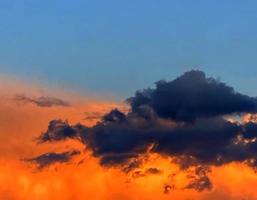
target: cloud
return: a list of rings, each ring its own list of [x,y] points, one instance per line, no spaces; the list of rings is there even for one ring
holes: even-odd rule
[[[206,189],[210,190],[211,188],[212,190],[212,184],[210,180],[210,179],[207,174],[211,171],[210,170],[208,167],[198,166],[194,169],[194,172],[192,176],[190,178],[192,179],[189,184],[184,188],[187,189],[194,189],[200,192]]]
[[[126,114],[116,109],[111,111],[102,117],[102,120],[92,127],[88,127],[81,124],[71,125],[67,121],[55,120],[51,121],[49,125],[48,130],[39,137],[39,141],[43,143],[71,139],[77,139],[83,143],[92,153],[92,155],[100,159],[100,165],[110,167],[120,167],[123,171],[127,173],[140,167],[142,163],[146,161],[149,154],[153,153],[171,158],[175,162],[180,165],[181,169],[187,169],[196,168],[195,172],[195,178],[188,184],[186,188],[201,191],[212,188],[211,181],[207,175],[209,171],[204,169],[213,166],[219,166],[233,162],[242,162],[247,164],[252,167],[257,167],[257,124],[252,122],[240,124],[228,121],[223,116],[228,115],[247,113],[256,113],[257,109],[257,99],[235,92],[233,88],[213,78],[207,78],[203,72],[199,71],[189,71],[171,82],[161,81],[157,82],[156,88],[136,92],[135,96],[128,99],[132,109]],[[138,172],[138,176],[144,175],[145,173]]]
[[[16,95],[15,98],[16,101],[26,103],[32,103],[40,107],[44,107],[61,106],[68,106],[71,105],[67,102],[61,99],[53,97],[45,97],[43,96],[35,98],[31,97],[28,97],[24,95]]]
[[[39,142],[56,141],[65,140],[69,138],[76,138],[85,144],[86,147],[92,151],[93,155],[100,158],[100,164],[108,166],[121,166],[136,163],[139,165],[141,156],[150,152],[172,157],[177,157],[176,161],[183,169],[197,164],[212,165],[220,165],[235,161],[245,161],[249,159],[255,159],[257,154],[256,141],[248,141],[249,136],[248,131],[249,124],[242,125],[229,122],[221,118],[201,119],[197,120],[192,124],[179,124],[175,126],[158,122],[158,120],[153,121],[129,114],[124,121],[120,121],[120,118],[115,117],[116,121],[107,122],[105,120],[90,128],[80,124],[72,126],[60,120],[55,120],[50,122],[48,130],[39,137]]]
[[[184,73],[183,75],[172,81],[158,81],[156,84],[156,88],[152,89],[148,89],[141,91],[137,91],[135,96],[127,100],[131,105],[132,112],[141,113],[140,107],[145,106],[150,106],[160,117],[173,119],[179,121],[191,122],[198,118],[213,117],[227,114],[242,113],[246,112],[251,113],[255,113],[257,110],[257,99],[252,97],[235,92],[233,88],[213,78],[206,78],[204,72],[200,71],[193,71],[195,70]]]
[[[55,141],[62,140],[68,138],[73,138],[77,137],[77,132],[76,127],[70,127],[67,121],[57,120],[53,120],[49,123],[47,131],[43,133],[38,137],[38,141],[39,143],[43,143],[49,141]]]
[[[147,174],[160,174],[163,172],[161,170],[157,168],[151,168],[153,167],[149,168],[144,172]]]
[[[79,154],[81,152],[73,150],[75,151],[69,151],[61,153],[56,153],[52,152],[50,153],[46,153],[30,159],[28,159],[25,161],[31,162],[35,162],[38,168],[41,169],[42,169],[56,163],[62,163],[70,161],[72,157]]]
[[[158,175],[162,174],[162,170],[159,170],[161,169],[150,167],[152,168],[147,168],[147,169],[143,171],[139,170],[138,171],[134,171],[132,175],[133,178],[137,178],[144,177],[150,175]]]

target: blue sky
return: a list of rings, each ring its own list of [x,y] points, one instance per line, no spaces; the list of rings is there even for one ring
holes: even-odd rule
[[[74,89],[82,92],[89,91],[99,94],[110,94],[120,98],[131,96],[135,90],[151,86],[156,81],[162,79],[173,79],[185,71],[192,69],[202,69],[209,75],[220,78],[240,91],[257,97],[257,1],[239,0],[216,0],[211,1],[203,0],[131,0],[127,1],[119,0],[0,0],[0,73],[13,75],[30,80],[38,80],[55,85],[65,84]]]

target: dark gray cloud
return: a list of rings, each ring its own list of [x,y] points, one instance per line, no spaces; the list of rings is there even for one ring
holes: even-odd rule
[[[68,151],[70,152],[56,153],[52,152],[50,153],[46,153],[30,159],[25,160],[31,162],[35,162],[38,168],[41,169],[42,169],[49,166],[50,165],[57,163],[62,163],[70,161],[72,157],[79,154],[79,151]]]
[[[141,170],[134,171],[132,175],[133,178],[137,178],[144,177],[150,175],[158,175],[162,174],[162,170],[161,170],[157,168],[147,168],[147,169],[143,171]]]
[[[244,125],[236,124],[227,121],[222,118],[201,119],[197,120],[192,124],[178,124],[175,126],[167,124],[165,125],[157,121],[151,122],[143,118],[128,115],[124,121],[110,122],[103,121],[90,128],[79,124],[71,126],[66,122],[55,120],[51,122],[47,131],[40,136],[40,142],[53,141],[58,141],[70,138],[76,138],[85,144],[86,147],[92,151],[93,155],[100,158],[100,163],[105,166],[126,165],[134,163],[140,166],[141,156],[151,152],[157,153],[163,155],[177,158],[176,162],[185,168],[198,164],[220,165],[234,161],[245,161],[249,159],[256,158],[257,154],[257,143],[254,141],[246,143],[247,138],[244,138],[246,128],[248,124]]]
[[[112,110],[107,114],[102,117],[102,121],[105,123],[106,121],[106,123],[109,122],[121,122],[125,120],[126,119],[126,115],[117,109],[113,109],[115,110]]]
[[[191,180],[189,184],[184,188],[187,189],[194,189],[200,192],[206,189],[210,190],[211,188],[212,190],[212,184],[210,178],[208,176],[209,171],[210,173],[210,169],[207,167],[202,166],[198,166],[194,169],[194,173],[189,177]]]
[[[55,141],[62,140],[68,138],[74,138],[78,136],[78,133],[77,126],[73,127],[70,126],[67,121],[57,120],[53,120],[49,123],[47,131],[43,133],[37,138],[39,143],[43,143],[49,141]]]
[[[68,106],[71,105],[67,102],[61,99],[53,97],[43,97],[45,96],[35,98],[26,96],[24,95],[16,95],[15,98],[15,100],[20,102],[27,103],[32,103],[40,107],[44,107],[61,106]]]
[[[213,117],[227,114],[240,113],[244,112],[253,113],[257,112],[257,99],[252,97],[235,92],[233,88],[213,78],[206,78],[204,72],[200,71],[189,71],[172,81],[160,81],[156,83],[156,88],[136,92],[136,95],[128,100],[131,105],[132,112],[140,113],[140,107],[146,105],[152,108],[160,117],[172,119],[180,121],[193,121],[198,118]]]
[[[162,174],[162,170],[161,170],[157,168],[150,168],[146,169],[145,173],[148,174],[156,175],[161,174]]]
[[[117,166],[127,173],[134,171],[141,166],[141,164],[147,160],[148,153],[155,153],[171,158],[180,165],[181,169],[188,169],[199,166],[217,166],[232,162],[243,162],[254,168],[257,166],[257,124],[253,123],[242,124],[229,122],[223,118],[223,115],[249,113],[256,113],[257,108],[256,98],[251,97],[235,92],[233,88],[212,78],[206,78],[204,73],[199,71],[191,71],[172,81],[168,82],[164,81],[158,82],[155,89],[149,89],[136,93],[136,95],[128,100],[131,106],[130,112],[126,114],[116,109],[108,113],[93,127],[87,127],[81,124],[71,125],[64,121],[58,120],[51,121],[49,125],[48,130],[39,137],[40,142],[49,142],[64,140],[70,138],[80,140],[92,153],[92,155],[100,159],[100,165],[108,167]],[[207,175],[210,172],[202,170],[196,170],[194,178],[186,188],[191,188],[201,191],[205,189],[211,189],[212,185]],[[138,177],[147,173],[138,172]]]

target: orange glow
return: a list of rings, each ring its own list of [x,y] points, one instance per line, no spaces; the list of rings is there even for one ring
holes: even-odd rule
[[[124,106],[114,102],[100,100],[62,93],[67,99],[72,101],[72,106],[68,107],[59,107],[43,108],[30,104],[20,104],[16,102],[11,98],[13,94],[20,93],[21,90],[16,87],[1,87],[0,90],[3,95],[0,100],[0,139],[1,143],[0,148],[0,199],[7,200],[51,200],[55,199],[66,200],[83,200],[87,199],[94,200],[153,200],[157,199],[178,200],[190,200],[194,199],[207,200],[236,200],[243,199],[252,200],[257,199],[257,192],[254,188],[257,183],[257,175],[249,168],[243,165],[233,163],[222,167],[213,168],[210,176],[214,186],[211,191],[197,192],[196,191],[183,189],[187,181],[186,173],[180,170],[176,164],[171,163],[171,160],[155,155],[150,155],[149,161],[142,166],[141,171],[145,171],[148,168],[155,167],[161,170],[161,174],[153,174],[136,178],[131,174],[126,174],[117,169],[112,168],[108,169],[100,166],[97,159],[92,157],[86,151],[69,162],[64,164],[56,164],[40,171],[35,168],[31,163],[24,162],[23,159],[38,155],[42,153],[53,151],[60,151],[72,149],[78,149],[83,150],[83,146],[79,143],[75,141],[66,141],[59,144],[49,144],[37,145],[34,139],[43,131],[46,130],[49,121],[53,119],[66,119],[73,124],[80,122],[89,126],[94,124],[102,114],[115,107],[121,107],[125,110]],[[25,85],[21,85],[22,90],[35,95],[41,94],[36,89]],[[163,189],[165,185],[170,185],[172,188],[169,193],[164,194]],[[88,119],[85,115],[93,113],[93,119]]]

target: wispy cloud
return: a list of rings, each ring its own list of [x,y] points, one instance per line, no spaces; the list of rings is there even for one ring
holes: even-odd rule
[[[26,103],[31,103],[37,105],[35,106],[44,107],[61,106],[70,106],[70,104],[68,102],[58,98],[52,97],[47,97],[43,96],[39,97],[29,97],[25,95],[19,94],[20,95],[16,95],[14,99],[19,102]]]
[[[26,161],[31,162],[35,162],[38,168],[41,169],[42,169],[49,166],[50,165],[57,163],[62,163],[70,161],[72,157],[79,154],[81,152],[73,150],[75,151],[70,151],[59,153],[52,152],[50,153],[46,153],[30,159],[26,159]]]

